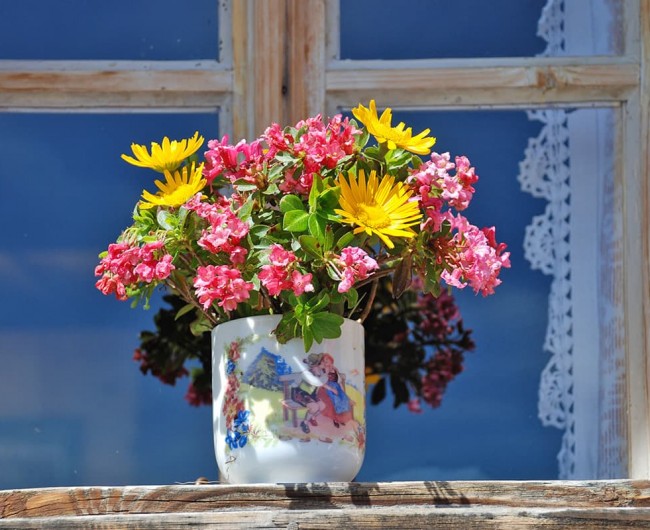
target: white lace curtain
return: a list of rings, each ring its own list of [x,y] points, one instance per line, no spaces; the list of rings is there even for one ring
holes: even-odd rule
[[[626,477],[626,444],[622,397],[624,384],[623,319],[620,303],[621,232],[621,191],[614,178],[614,109],[530,110],[529,118],[543,123],[540,135],[530,140],[520,167],[519,179],[523,190],[548,201],[544,214],[534,218],[527,228],[524,249],[531,266],[553,277],[549,298],[548,325],[544,347],[551,357],[541,377],[539,396],[539,416],[543,424],[564,430],[561,449],[558,458],[560,479]],[[608,55],[619,52],[620,0],[549,0],[543,10],[538,33],[547,43],[544,56]]]

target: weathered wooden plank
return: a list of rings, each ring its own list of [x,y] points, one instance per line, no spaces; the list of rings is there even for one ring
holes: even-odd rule
[[[209,510],[233,511],[252,510],[306,509],[310,510],[412,506],[463,507],[471,506],[573,508],[650,508],[650,481],[615,481],[569,482],[519,482],[515,481],[483,482],[446,482],[442,481],[422,482],[362,483],[226,485],[135,486],[117,487],[52,488],[0,491],[0,519],[90,515],[198,512]]]
[[[468,63],[468,67],[444,66],[446,62],[408,61],[399,69],[374,61],[336,61],[331,63],[326,74],[326,84],[328,99],[328,112],[332,106],[348,107],[372,98],[391,106],[409,107],[530,106],[545,104],[618,104],[628,98],[631,91],[639,85],[640,69],[638,64],[618,61],[604,64],[594,64],[551,62],[533,59],[518,60]]]
[[[112,63],[65,64],[54,61],[38,64],[29,69],[13,63],[0,63],[0,110],[53,108],[70,109],[101,107],[143,108],[178,107],[201,107],[216,108],[221,100],[232,91],[232,72],[219,68],[216,62],[203,64],[196,68],[184,63],[169,65],[165,70],[157,63],[128,64]],[[16,69],[7,69],[13,65]]]
[[[237,529],[267,529],[271,528],[314,529],[350,528],[367,529],[408,528],[457,528],[468,529],[477,528],[500,529],[527,528],[565,528],[586,529],[609,528],[650,528],[650,511],[646,509],[614,508],[606,509],[575,509],[486,507],[442,508],[404,505],[397,507],[331,509],[310,511],[303,510],[210,512],[154,514],[145,515],[131,514],[77,517],[55,517],[47,519],[17,519],[0,521],[0,528],[25,529],[70,529],[81,528],[88,529],[131,528],[148,529],[202,527]]]
[[[271,122],[282,123],[284,115],[283,85],[286,65],[285,48],[286,0],[240,0],[232,3],[232,41],[234,76],[233,91],[233,140],[237,141],[243,138],[251,141],[260,135]]]
[[[324,37],[326,25],[326,0],[287,0],[287,35],[288,39],[287,48],[287,66],[288,70],[287,81],[288,90],[286,95],[287,111],[285,123],[293,124],[306,117],[325,113],[325,41]]]
[[[623,274],[625,285],[626,384],[627,388],[626,409],[629,424],[628,443],[628,475],[632,477],[649,477],[650,472],[650,335],[648,331],[650,323],[650,223],[650,152],[648,148],[650,139],[650,2],[643,0],[639,4],[631,2],[636,8],[626,10],[626,26],[633,27],[640,41],[627,43],[639,58],[642,72],[640,86],[625,109],[623,129],[623,189],[625,224],[625,238],[624,245],[625,257]]]

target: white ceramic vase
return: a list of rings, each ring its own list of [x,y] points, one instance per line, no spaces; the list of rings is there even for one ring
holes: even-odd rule
[[[221,482],[233,484],[344,481],[353,481],[361,466],[365,449],[364,333],[362,324],[345,319],[340,339],[325,339],[321,344],[315,343],[309,352],[305,352],[302,339],[293,339],[281,345],[272,333],[281,318],[274,315],[243,318],[227,322],[214,328],[212,335],[214,444]]]

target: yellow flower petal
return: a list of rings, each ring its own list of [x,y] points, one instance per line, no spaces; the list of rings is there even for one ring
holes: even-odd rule
[[[367,178],[364,170],[359,169],[357,176],[350,170],[347,178],[341,174],[338,178],[338,182],[341,192],[339,200],[340,208],[334,210],[341,218],[341,222],[345,224],[356,225],[352,232],[358,234],[364,232],[369,235],[376,235],[390,249],[394,248],[394,244],[391,238],[413,238],[416,234],[411,227],[421,222],[422,215],[417,202],[409,200],[412,193],[402,182],[395,183],[394,177],[386,176],[379,180],[375,171],[371,171]]]
[[[175,171],[173,174],[168,170],[164,170],[165,182],[158,180],[155,181],[156,187],[160,190],[154,195],[145,189],[142,194],[142,200],[139,205],[141,209],[147,209],[159,206],[179,207],[186,203],[193,196],[204,188],[207,182],[202,176],[203,164],[196,166],[193,162],[191,167],[185,166],[180,170]]]
[[[392,118],[392,112],[390,108],[386,108],[379,118],[377,115],[376,105],[374,100],[370,100],[369,109],[360,104],[357,108],[351,110],[356,119],[363,123],[366,127],[369,133],[373,135],[380,144],[387,142],[388,148],[393,150],[398,147],[420,155],[426,155],[430,153],[430,149],[435,144],[436,138],[427,136],[431,130],[426,129],[417,135],[412,137],[412,128],[406,128],[405,124],[401,122],[393,128],[391,124]]]
[[[131,149],[135,158],[125,154],[121,154],[121,158],[130,164],[140,167],[147,167],[159,172],[170,171],[176,170],[183,162],[186,159],[197,151],[203,143],[204,139],[197,131],[192,138],[187,139],[170,141],[168,137],[164,137],[160,145],[155,142],[151,142],[151,155],[145,146],[132,143]]]

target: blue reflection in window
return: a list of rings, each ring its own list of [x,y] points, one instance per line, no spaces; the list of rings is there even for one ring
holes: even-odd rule
[[[374,0],[341,1],[340,14],[341,39],[340,46],[341,59],[381,59],[385,60],[404,59],[491,57],[514,57],[533,56],[543,51],[545,43],[537,34],[537,24],[546,0],[458,0],[453,2],[442,0],[410,0],[397,6],[394,2],[378,2]]]
[[[81,60],[178,60],[218,59],[218,3],[214,0],[192,0],[187,4],[166,0],[113,0],[108,3],[86,0],[46,1],[37,0],[22,0],[11,3],[11,10],[2,5],[0,20],[0,59]]]

